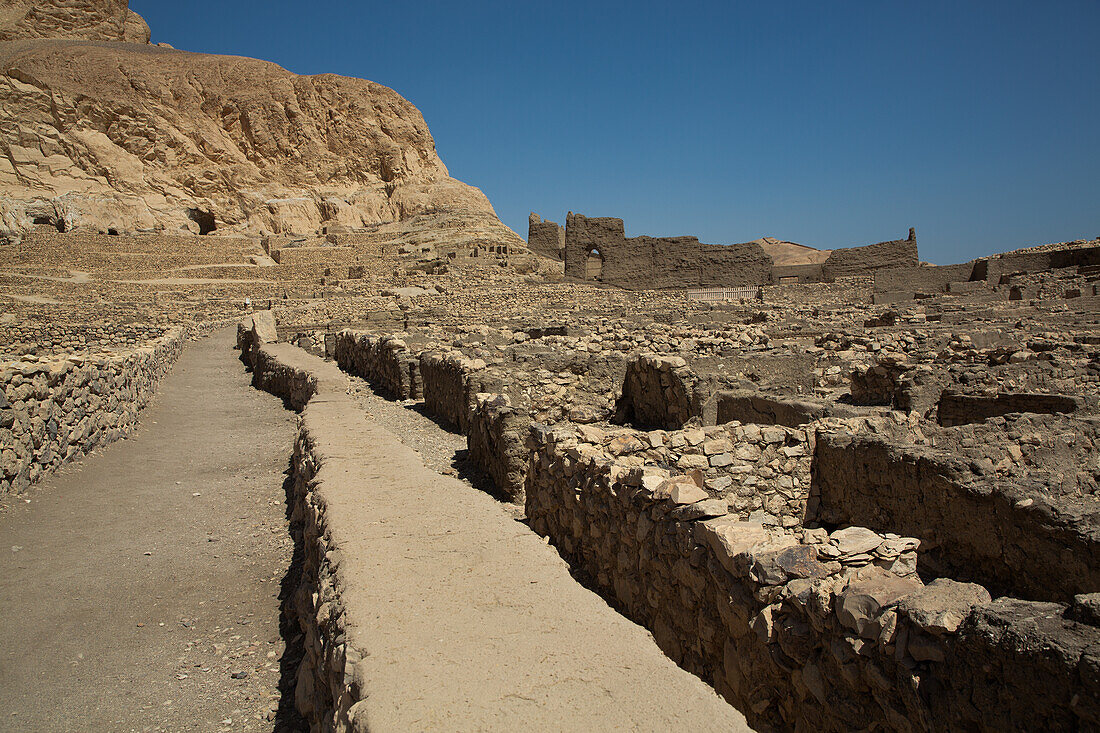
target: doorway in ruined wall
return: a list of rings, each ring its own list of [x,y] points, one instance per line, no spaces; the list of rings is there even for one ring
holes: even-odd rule
[[[604,261],[603,256],[598,249],[592,249],[588,254],[586,262],[586,266],[585,279],[592,280],[601,280]]]

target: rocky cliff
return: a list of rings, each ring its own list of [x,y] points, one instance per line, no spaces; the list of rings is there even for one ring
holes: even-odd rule
[[[500,239],[518,243],[520,239],[500,222],[481,191],[450,177],[420,112],[396,92],[375,82],[329,74],[298,76],[272,63],[241,57],[197,54],[149,44],[148,26],[123,0],[0,0],[0,233],[13,234],[40,223],[64,230],[308,234],[325,224],[358,228],[440,211],[480,215]]]

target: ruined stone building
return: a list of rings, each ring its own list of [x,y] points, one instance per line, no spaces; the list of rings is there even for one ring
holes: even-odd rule
[[[565,276],[586,280],[592,280],[632,290],[655,289],[756,286],[793,282],[832,282],[839,278],[870,275],[879,270],[916,267],[919,263],[915,233],[911,227],[907,239],[882,242],[865,246],[833,250],[817,262],[778,265],[760,241],[725,245],[706,244],[693,237],[626,237],[623,220],[609,217],[592,218],[569,212],[565,229],[532,213],[529,222],[528,248],[542,256],[565,261]]]

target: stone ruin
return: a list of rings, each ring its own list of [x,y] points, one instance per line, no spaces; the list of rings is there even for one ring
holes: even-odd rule
[[[528,248],[541,256],[563,261],[566,276],[637,290],[673,288],[729,287],[834,281],[871,275],[881,270],[901,271],[917,267],[918,259],[915,230],[911,228],[907,239],[824,252],[803,247],[820,256],[814,261],[802,263],[779,262],[766,250],[778,242],[769,238],[741,244],[715,245],[700,243],[696,237],[626,237],[622,219],[592,218],[570,212],[567,217],[565,229],[532,213],[529,221]]]

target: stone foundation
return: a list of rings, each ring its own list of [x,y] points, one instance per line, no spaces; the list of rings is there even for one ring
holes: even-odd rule
[[[981,582],[993,590],[1036,599],[1068,601],[1076,594],[1093,592],[1100,587],[1100,531],[1069,502],[1044,502],[1041,492],[1030,492],[1023,486],[975,472],[974,467],[943,452],[917,446],[896,446],[879,437],[822,432],[816,443],[813,472],[814,493],[820,498],[819,513],[812,518],[831,524],[855,523],[886,531],[908,532],[922,539],[938,572]]]

